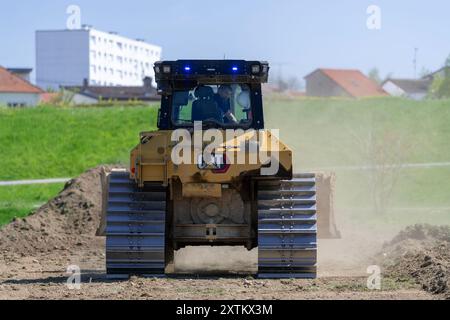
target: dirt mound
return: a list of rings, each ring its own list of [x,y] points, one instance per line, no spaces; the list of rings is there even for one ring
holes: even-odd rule
[[[413,240],[428,241],[439,241],[450,242],[450,226],[433,226],[425,224],[418,224],[416,225],[407,227],[406,229],[402,231],[390,242],[386,245],[394,245],[403,241],[411,239]]]
[[[0,252],[16,254],[23,256],[32,256],[42,253],[57,250],[67,250],[74,247],[82,246],[90,242],[94,236],[99,223],[101,207],[101,194],[100,173],[103,168],[110,171],[111,167],[99,167],[88,171],[76,178],[68,182],[58,196],[53,199],[26,218],[14,220],[0,230]]]
[[[450,299],[450,227],[443,226],[415,225],[407,228],[401,232],[391,241],[384,245],[381,257],[386,271],[391,276],[403,280],[412,278],[418,283],[422,285],[423,289],[435,294],[442,294],[445,298]]]

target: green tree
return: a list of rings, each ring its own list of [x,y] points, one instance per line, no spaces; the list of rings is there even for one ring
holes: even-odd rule
[[[428,90],[428,96],[431,98],[440,98],[439,95],[440,89],[444,81],[444,77],[440,76],[441,75],[436,75],[433,79],[433,80]]]
[[[444,78],[438,90],[438,97],[441,98],[450,98],[450,68],[446,68],[448,69],[445,69]]]
[[[435,76],[429,90],[429,96],[432,98],[442,99],[445,98],[450,98],[450,55],[449,55],[445,62],[443,75],[439,75],[439,74]]]
[[[450,53],[446,60],[445,65],[445,67],[450,67]]]

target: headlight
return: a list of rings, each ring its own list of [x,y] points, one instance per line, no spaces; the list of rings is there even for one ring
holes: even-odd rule
[[[171,66],[167,65],[163,66],[163,73],[171,73]]]
[[[260,72],[260,65],[253,65],[252,68],[252,73],[255,74],[261,73]]]

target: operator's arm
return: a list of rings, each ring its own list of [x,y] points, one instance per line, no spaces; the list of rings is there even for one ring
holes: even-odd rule
[[[237,119],[231,111],[230,110],[224,115],[230,122],[234,123],[238,123]]]

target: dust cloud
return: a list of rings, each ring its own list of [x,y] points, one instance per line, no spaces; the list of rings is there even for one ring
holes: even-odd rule
[[[294,151],[294,172],[323,172],[337,175],[334,198],[334,210],[337,227],[341,234],[340,239],[318,239],[318,276],[345,276],[366,275],[367,267],[377,263],[374,257],[381,251],[384,244],[389,241],[399,232],[408,226],[423,223],[435,225],[450,225],[450,209],[446,205],[448,196],[442,190],[442,186],[450,177],[450,169],[443,167],[427,167],[426,163],[434,161],[429,155],[439,151],[439,141],[434,145],[429,132],[442,135],[429,118],[426,108],[419,108],[405,105],[408,101],[369,100],[365,101],[324,99],[316,100],[300,99],[286,102],[266,100],[266,128],[280,128],[280,139]],[[419,162],[426,165],[419,167],[410,164]]]
[[[249,251],[243,246],[237,246],[233,247],[229,246],[219,247],[212,247],[203,246],[199,247],[188,247],[178,250],[175,255],[175,273],[192,273],[196,274],[211,273],[252,274],[257,272],[257,265],[258,253],[257,248]]]

